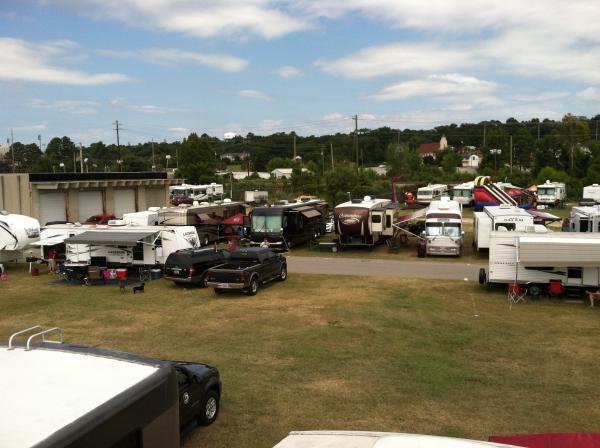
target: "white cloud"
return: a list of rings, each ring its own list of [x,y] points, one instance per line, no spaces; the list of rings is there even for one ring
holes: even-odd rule
[[[193,132],[191,129],[183,127],[170,127],[172,128],[168,128],[168,131],[173,134],[176,135],[188,135]]]
[[[123,98],[115,98],[110,101],[111,106],[119,107],[130,111],[142,113],[153,114],[163,114],[184,112],[188,112],[190,110],[183,108],[169,107],[154,105],[142,105],[132,104]]]
[[[231,55],[212,53],[206,53],[186,51],[174,48],[148,48],[145,49],[125,51],[117,50],[100,50],[99,53],[104,56],[130,58],[134,58],[146,61],[152,63],[168,65],[178,65],[185,62],[191,62],[207,66],[228,72],[237,72],[242,70],[247,67],[248,61]]]
[[[278,130],[276,129],[281,129],[281,128],[283,124],[283,120],[279,119],[280,120],[268,119],[263,119],[265,120],[261,120],[258,124],[258,130],[262,132],[272,132]]]
[[[581,100],[586,101],[590,101],[599,102],[600,100],[600,88],[596,87],[589,87],[581,91],[577,92],[576,97]]]
[[[283,78],[288,79],[300,76],[301,73],[299,69],[295,67],[291,66],[282,66],[275,71],[276,74]]]
[[[33,99],[27,103],[28,106],[34,108],[54,110],[61,112],[86,115],[96,113],[101,104],[99,102],[88,100],[64,100],[48,101],[41,99]]]
[[[102,73],[94,74],[58,66],[62,58],[67,60],[70,56],[69,51],[75,50],[77,46],[74,42],[65,40],[39,43],[31,43],[21,39],[9,38],[0,38],[0,81],[15,81],[34,82],[75,85],[99,85],[127,81],[128,77],[122,74],[114,73]]]
[[[246,90],[241,90],[237,92],[237,95],[243,97],[253,98],[263,100],[271,100],[272,98],[263,92],[256,90],[248,89],[244,89]]]
[[[21,131],[25,132],[30,131],[45,131],[47,128],[47,123],[42,123],[38,124],[26,125],[16,126],[12,128],[15,131]]]
[[[64,5],[75,9],[86,15],[102,20],[113,20],[129,25],[185,34],[201,38],[220,36],[246,37],[250,35],[255,35],[270,39],[309,28],[311,24],[303,18],[285,11],[285,3],[279,4],[270,0],[224,0],[220,1],[200,0],[90,0],[83,2],[76,0],[45,0],[45,3]]]

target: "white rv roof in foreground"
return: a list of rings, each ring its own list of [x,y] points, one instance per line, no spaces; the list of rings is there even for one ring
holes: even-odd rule
[[[453,438],[411,434],[376,432],[338,431],[301,431],[292,433],[273,448],[469,448],[512,447],[511,445],[507,445],[488,442]]]
[[[504,205],[498,206],[485,206],[484,211],[490,216],[512,216],[516,215],[532,217],[532,215],[522,208],[516,206]]]
[[[2,406],[0,406],[0,447],[29,447],[39,443],[67,425],[153,374],[159,369],[154,366],[90,354],[38,348],[26,352],[22,347],[11,350],[0,346],[0,384],[2,384]]]

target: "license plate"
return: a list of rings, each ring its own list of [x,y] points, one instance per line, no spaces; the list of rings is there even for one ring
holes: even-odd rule
[[[218,286],[218,288],[230,288],[230,285],[227,283],[219,283]]]

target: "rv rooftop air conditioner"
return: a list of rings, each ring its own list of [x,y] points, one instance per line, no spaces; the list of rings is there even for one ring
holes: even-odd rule
[[[510,205],[506,204],[502,204],[498,206],[502,209],[510,209],[511,207]]]
[[[230,203],[232,202],[230,198],[226,198],[222,201],[225,203]]]
[[[373,200],[372,199],[371,196],[364,196],[364,200],[365,202],[369,202]]]
[[[125,226],[126,224],[127,223],[123,220],[119,220],[115,219],[116,220],[109,220],[108,223],[109,226]]]

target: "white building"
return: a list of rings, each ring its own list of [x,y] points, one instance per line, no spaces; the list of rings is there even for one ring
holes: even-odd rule
[[[281,178],[289,179],[291,178],[293,173],[293,169],[291,168],[277,168],[273,170],[272,170],[270,174],[275,178],[278,179],[283,179]],[[302,173],[307,173],[310,171],[306,168],[301,168]]]
[[[481,159],[479,155],[475,154],[470,154],[472,155],[466,156],[464,157],[462,161],[462,167],[474,168],[475,169],[479,168],[480,162],[481,164]]]
[[[374,171],[377,175],[382,176],[383,176],[387,175],[388,167],[387,165],[383,164],[382,164],[375,167],[367,167],[366,169]]]
[[[232,174],[234,179],[237,180],[241,180],[245,179],[250,176],[251,176],[256,173],[252,171],[248,174],[248,171],[233,171]],[[270,179],[270,173],[266,172],[257,172],[259,178],[262,179]]]
[[[10,145],[8,144],[0,144],[0,157],[4,157],[10,150]]]

